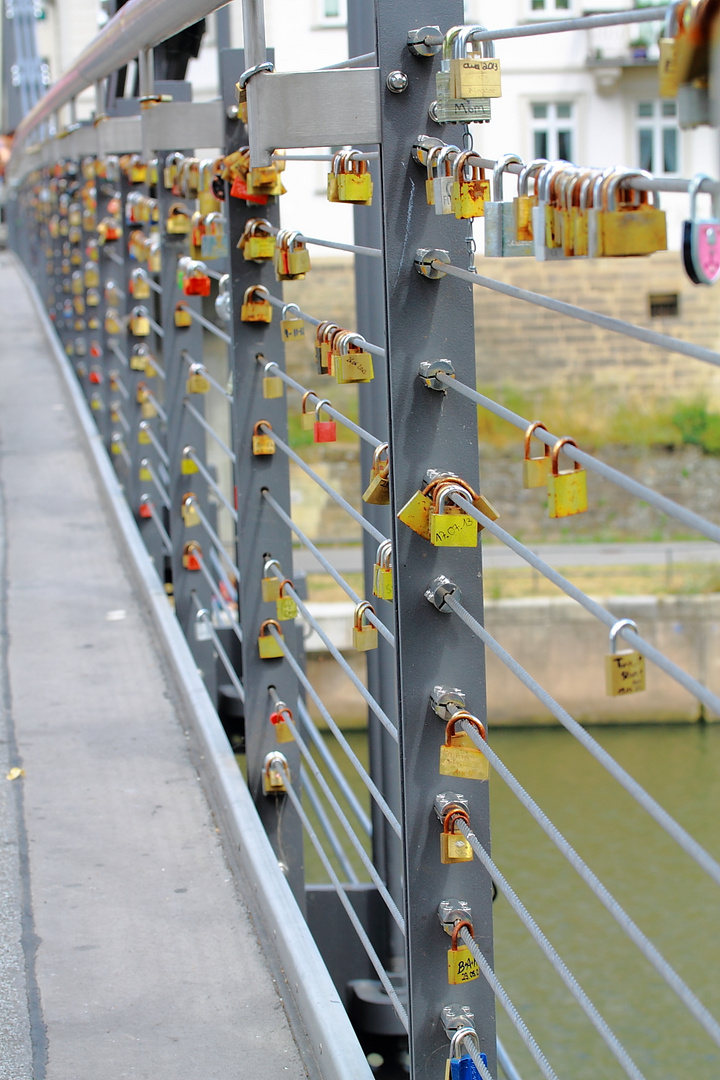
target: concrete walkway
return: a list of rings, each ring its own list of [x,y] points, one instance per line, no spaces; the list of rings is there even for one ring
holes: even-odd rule
[[[229,1080],[259,1076],[272,1080],[307,1076],[253,927],[221,849],[218,833],[190,756],[180,709],[147,615],[138,602],[83,450],[76,423],[27,295],[10,256],[2,254],[0,260],[0,551],[3,564],[0,748],[0,1080]],[[25,776],[6,780],[12,767],[23,768]]]

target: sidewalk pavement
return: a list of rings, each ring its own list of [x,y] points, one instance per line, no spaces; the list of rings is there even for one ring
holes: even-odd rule
[[[0,549],[3,594],[0,613],[0,1080],[229,1080],[261,1076],[266,1080],[307,1076],[239,888],[225,861],[218,833],[193,764],[181,710],[146,612],[138,601],[83,450],[75,420],[23,284],[8,254],[0,257]],[[12,767],[25,773],[9,781]]]

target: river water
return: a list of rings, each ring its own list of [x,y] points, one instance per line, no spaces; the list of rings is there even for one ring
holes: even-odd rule
[[[720,1017],[720,891],[563,728],[538,729],[496,729],[490,733],[493,748],[639,926],[715,1016]],[[490,774],[493,859],[625,1046],[647,1080],[720,1080],[720,1051],[648,964],[498,776]],[[505,900],[499,895],[494,906],[496,971],[560,1080],[618,1080],[625,1075]],[[592,734],[714,857],[720,860],[720,726],[592,727]],[[524,1080],[536,1080],[541,1074],[498,1005],[498,1031]],[[358,756],[366,758],[365,732],[346,733]],[[309,879],[314,880],[312,855],[308,852]]]

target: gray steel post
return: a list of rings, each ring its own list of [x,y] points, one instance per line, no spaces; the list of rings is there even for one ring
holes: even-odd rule
[[[262,393],[263,370],[257,356],[277,362],[284,370],[284,354],[276,312],[272,324],[240,322],[240,310],[246,288],[262,283],[276,296],[282,289],[275,280],[271,265],[246,262],[236,245],[248,217],[263,216],[277,226],[280,212],[274,198],[265,206],[254,206],[227,195],[233,320],[233,447],[237,457],[236,476],[238,527],[239,604],[243,630],[242,666],[245,695],[246,750],[248,785],[295,896],[304,912],[303,832],[300,820],[286,796],[263,795],[263,767],[266,754],[278,747],[269,717],[273,707],[270,686],[294,711],[298,696],[297,679],[284,659],[260,659],[257,636],[264,620],[276,617],[274,604],[262,601],[261,582],[265,560],[270,557],[277,559],[288,577],[292,577],[292,545],[291,534],[262,496],[265,487],[290,514],[289,461],[279,449],[271,456],[255,456],[252,451],[253,430],[258,421],[267,419],[281,439],[288,441],[286,396],[266,401]],[[235,103],[235,84],[243,70],[242,51],[226,49],[221,55],[223,101],[228,109]],[[247,142],[246,131],[240,121],[228,119],[226,153],[230,153]],[[302,638],[293,621],[281,623],[286,644],[297,657],[302,649]],[[294,784],[299,791],[299,752],[292,742],[279,747],[288,759]]]
[[[469,797],[471,825],[489,848],[488,784],[474,780],[451,780],[438,774],[439,751],[445,734],[442,723],[429,708],[429,693],[438,682],[465,690],[470,711],[485,720],[484,653],[478,642],[458,623],[429,604],[423,593],[439,573],[463,585],[464,603],[482,618],[482,584],[480,550],[434,547],[395,519],[393,528],[397,652],[400,713],[400,746],[405,850],[411,1068],[415,1080],[437,1076],[437,1062],[449,1047],[440,1020],[441,1008],[452,1001],[472,1006],[482,1049],[495,1072],[494,996],[482,978],[456,987],[447,985],[447,954],[451,942],[438,923],[437,904],[448,897],[466,900],[471,904],[475,936],[492,965],[491,883],[487,874],[461,864],[440,865],[438,827],[432,811],[435,794],[452,788]],[[412,142],[424,132],[456,139],[457,128],[438,127],[428,119],[428,108],[435,95],[435,74],[439,60],[414,57],[406,46],[409,29],[438,23],[445,29],[464,20],[461,0],[375,0],[382,117],[382,167],[384,279],[386,293],[392,501],[395,512],[421,487],[426,469],[453,470],[478,487],[478,448],[476,407],[428,390],[417,377],[421,360],[450,357],[461,381],[475,385],[472,288],[452,278],[432,282],[420,276],[413,264],[419,248],[446,249],[456,264],[465,265],[467,223],[435,214],[425,201],[424,175],[412,159]],[[397,70],[409,76],[406,91],[390,93],[386,77]]]

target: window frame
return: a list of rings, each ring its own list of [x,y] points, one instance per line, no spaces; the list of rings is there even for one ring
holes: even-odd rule
[[[531,145],[529,155],[530,161],[538,156],[545,156],[551,161],[560,159],[559,146],[559,134],[561,130],[569,130],[571,142],[571,153],[566,160],[578,159],[578,121],[579,103],[576,98],[562,97],[542,99],[533,98],[528,99],[529,111],[529,136]],[[548,153],[541,155],[535,154],[535,133],[545,131],[548,137]],[[553,115],[544,119],[536,118],[533,113],[535,106],[545,106],[553,111]],[[570,118],[558,118],[557,113],[557,106],[569,105],[571,112]]]
[[[663,116],[662,109],[666,99],[648,96],[635,99],[632,104],[633,114],[634,152],[633,156],[638,168],[642,168],[640,140],[640,131],[649,130],[652,134],[652,159],[650,171],[656,176],[678,177],[682,175],[682,144],[677,119],[677,106],[675,115],[671,117]],[[675,131],[676,155],[676,170],[668,171],[659,166],[664,166],[664,140],[663,133],[668,130]],[[639,106],[650,104],[653,110],[651,116],[639,116]]]

